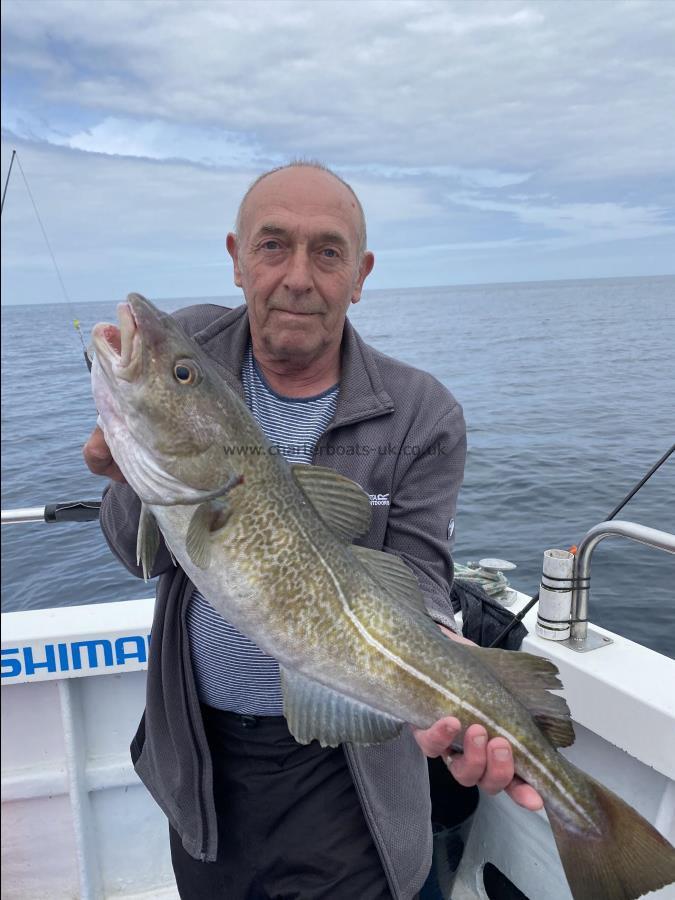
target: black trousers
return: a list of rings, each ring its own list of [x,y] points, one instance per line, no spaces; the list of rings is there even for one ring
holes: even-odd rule
[[[218,822],[218,858],[211,864],[193,859],[183,848],[178,834],[170,828],[172,862],[181,900],[392,900],[382,865],[367,825],[341,748],[321,748],[316,741],[304,747],[293,739],[283,717],[252,717],[223,712],[204,706],[202,710],[213,761],[215,799]]]

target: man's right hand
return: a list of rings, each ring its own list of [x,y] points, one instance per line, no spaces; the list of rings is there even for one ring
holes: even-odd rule
[[[113,458],[100,427],[96,426],[83,448],[83,455],[86,465],[93,474],[107,477],[122,484],[127,482]]]

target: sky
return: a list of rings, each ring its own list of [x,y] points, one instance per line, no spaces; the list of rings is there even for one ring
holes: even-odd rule
[[[441,2],[434,0],[243,0],[4,0],[2,7],[2,185],[15,148],[72,302],[117,300],[134,290],[155,298],[235,295],[225,238],[245,189],[259,173],[297,157],[319,159],[351,183],[364,205],[376,266],[366,286],[380,289],[456,284],[673,274],[675,260],[675,2],[664,0]],[[19,169],[14,165],[2,217],[2,303],[60,302],[64,296]]]

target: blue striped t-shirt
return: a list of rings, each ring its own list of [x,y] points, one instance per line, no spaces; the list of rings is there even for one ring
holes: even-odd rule
[[[187,622],[192,664],[200,701],[216,708],[252,715],[282,715],[283,707],[278,664],[252,641],[234,628],[195,590],[188,605]],[[317,441],[334,416],[339,388],[338,384],[318,396],[307,398],[288,398],[275,393],[266,382],[255,361],[250,344],[241,371],[246,403],[270,442],[279,447],[279,453],[292,463],[311,463]]]

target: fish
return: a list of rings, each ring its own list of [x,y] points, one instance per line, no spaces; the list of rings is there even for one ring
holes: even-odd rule
[[[562,687],[555,664],[539,655],[478,647],[449,640],[428,615],[415,575],[399,557],[353,543],[369,529],[371,511],[368,495],[358,485],[327,467],[288,464],[267,440],[246,406],[238,383],[187,334],[176,320],[137,293],[118,307],[119,326],[103,322],[93,328],[92,388],[101,426],[113,457],[141,502],[137,551],[146,578],[162,537],[175,560],[214,608],[279,662],[287,723],[297,742],[336,746],[344,742],[371,744],[393,739],[407,723],[424,730],[445,715],[483,724],[490,738],[502,736],[512,744],[516,773],[540,792],[574,900],[631,900],[675,881],[675,850],[659,832],[623,800],[574,765],[558,751],[575,742],[568,704],[556,691]]]

